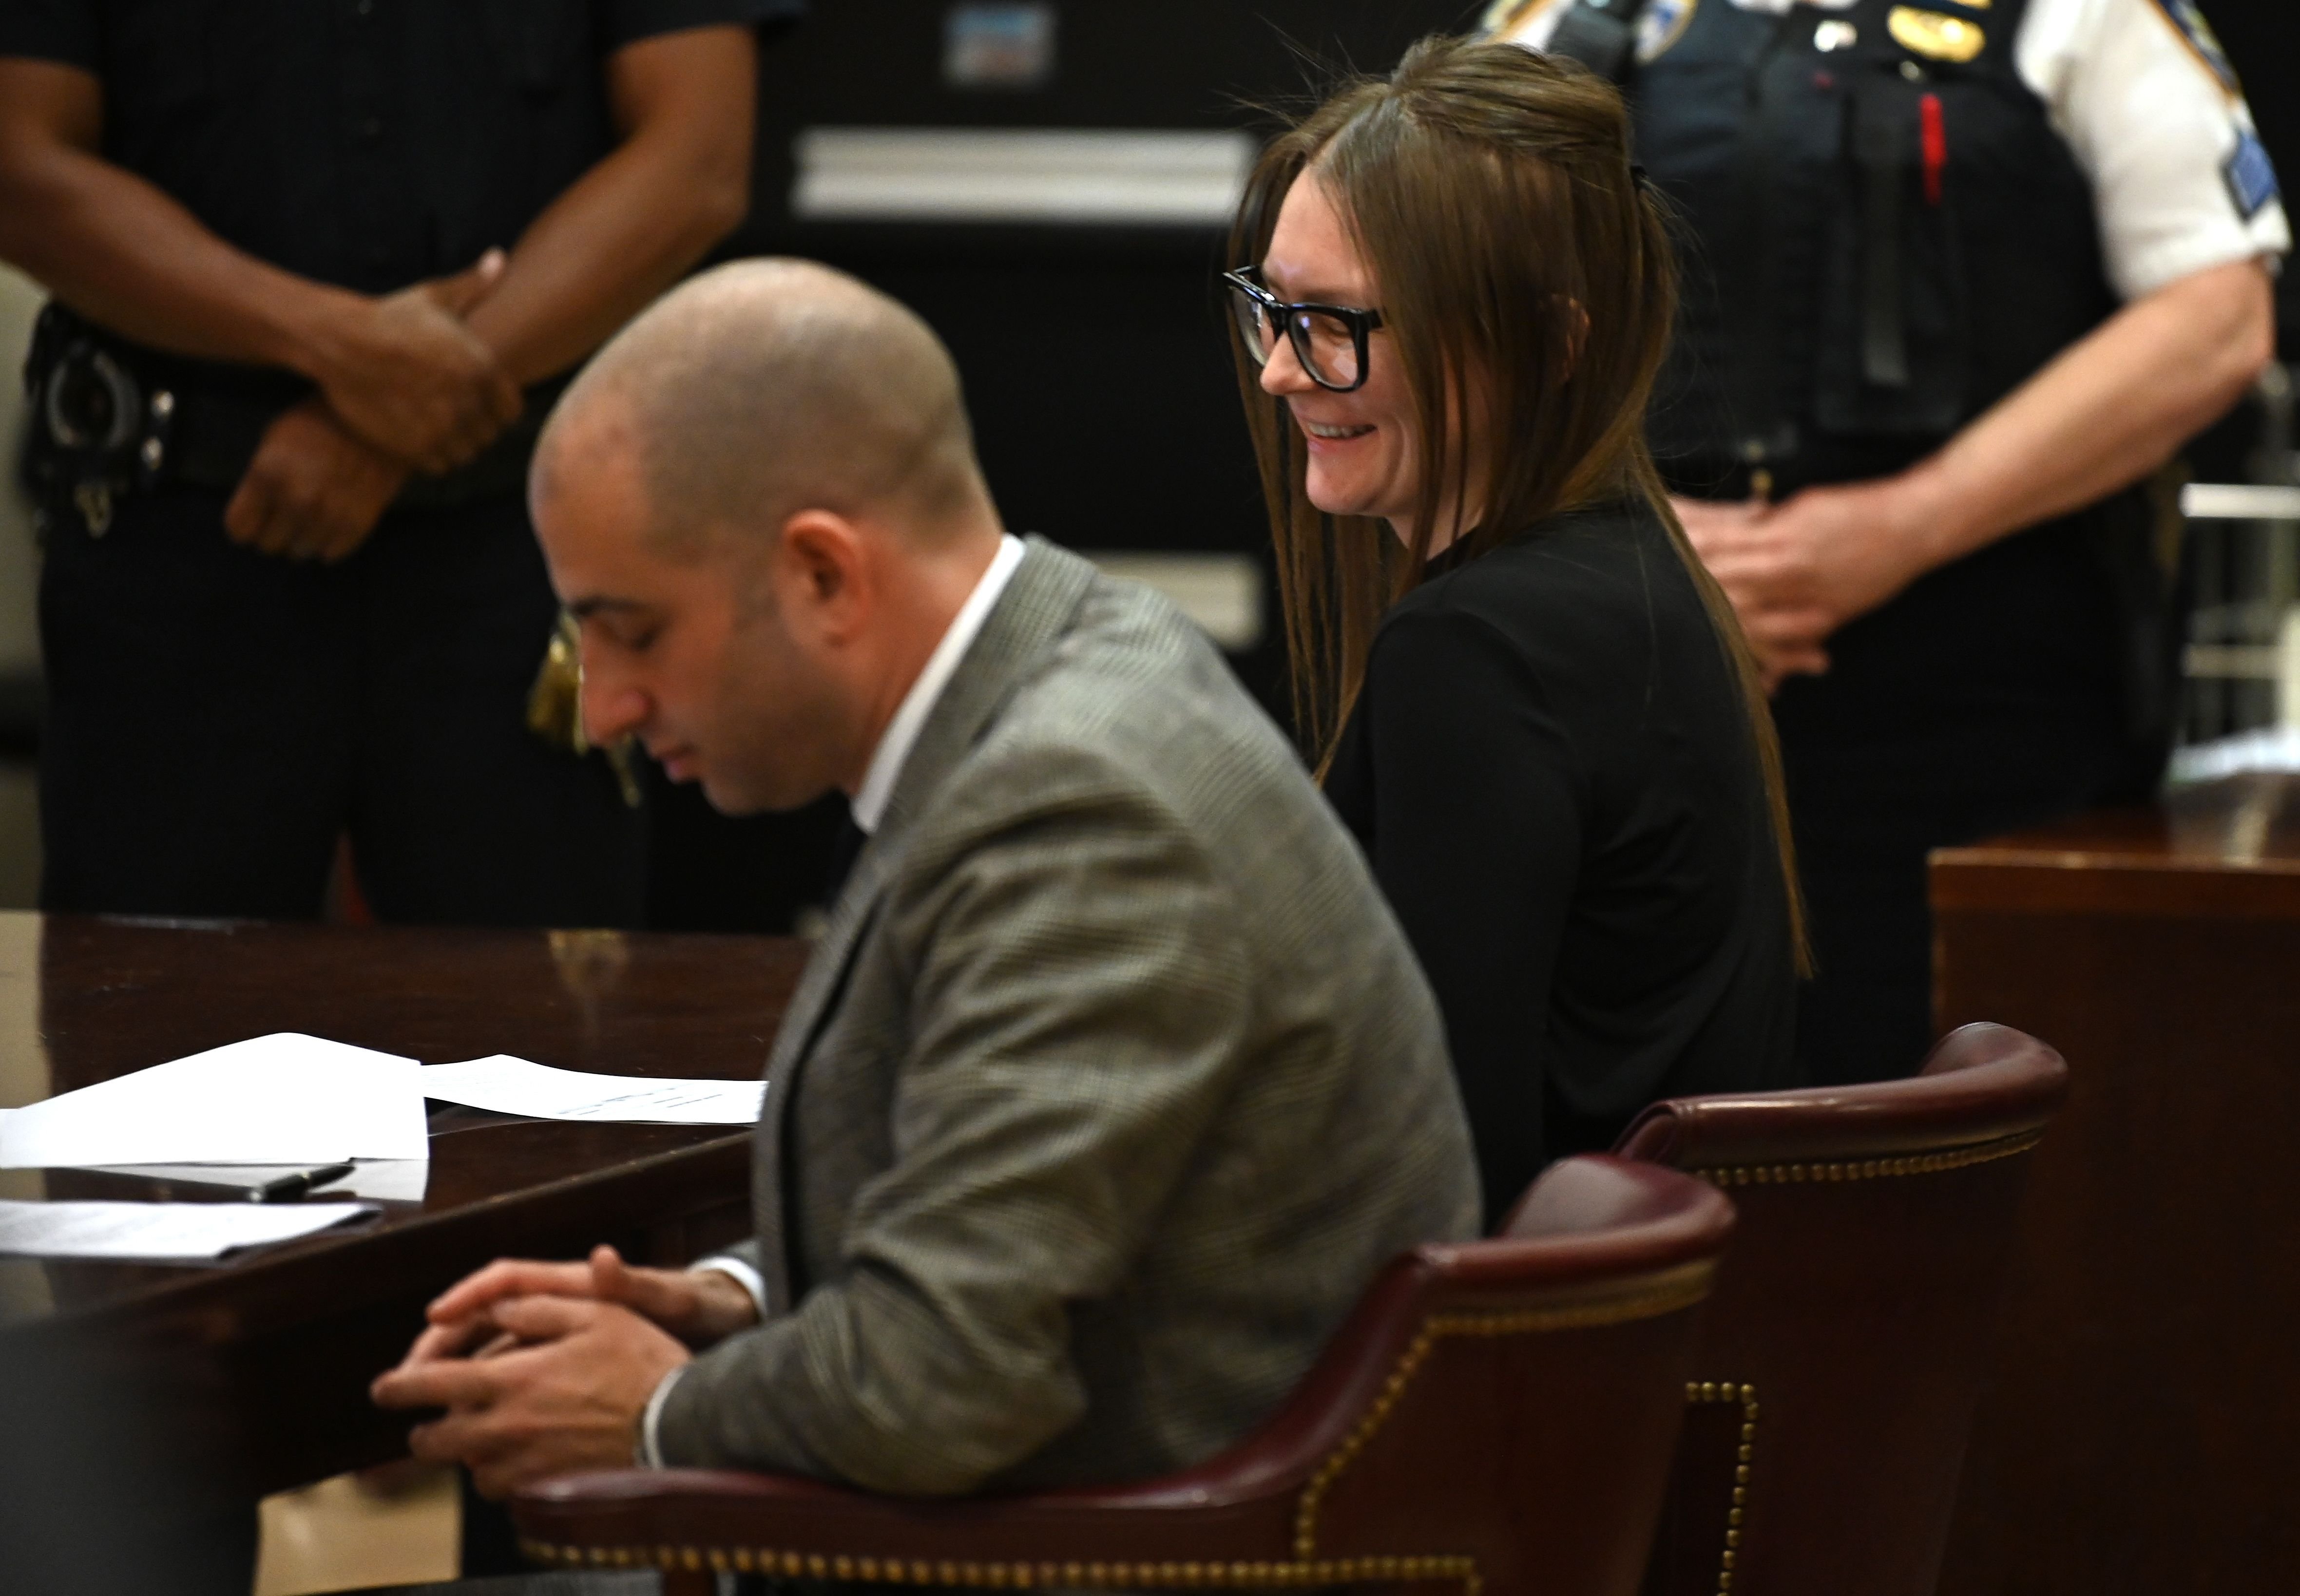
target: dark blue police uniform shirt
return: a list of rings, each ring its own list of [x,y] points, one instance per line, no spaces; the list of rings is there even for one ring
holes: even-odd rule
[[[104,155],[166,191],[225,241],[295,273],[365,292],[385,292],[466,267],[489,246],[511,246],[528,224],[617,142],[606,98],[604,60],[622,46],[699,25],[782,23],[797,16],[804,0],[0,0],[0,54],[55,61],[95,72],[105,87]]]

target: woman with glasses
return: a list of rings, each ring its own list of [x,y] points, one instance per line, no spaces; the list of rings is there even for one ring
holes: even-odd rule
[[[1607,1146],[1638,1109],[1661,1096],[1788,1085],[1802,932],[1772,730],[1754,663],[1723,595],[1691,555],[1643,439],[1642,417],[1674,314],[1674,276],[1662,211],[1629,162],[1621,100],[1587,71],[1505,46],[1430,39],[1388,79],[1350,85],[1267,149],[1242,201],[1225,286],[1271,521],[1297,710],[1332,802],[1361,841],[1438,993],[1478,1149],[1490,1225],[1553,1158]]]

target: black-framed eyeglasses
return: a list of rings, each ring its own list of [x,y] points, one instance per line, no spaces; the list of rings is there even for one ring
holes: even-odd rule
[[[1363,385],[1368,372],[1369,334],[1385,325],[1380,311],[1311,303],[1289,303],[1279,300],[1262,286],[1252,268],[1225,272],[1221,278],[1246,348],[1258,365],[1267,365],[1281,326],[1304,372],[1321,387],[1337,393],[1351,392]]]

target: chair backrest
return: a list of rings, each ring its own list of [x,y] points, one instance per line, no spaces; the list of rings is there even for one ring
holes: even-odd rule
[[[788,1476],[678,1471],[574,1476],[521,1492],[512,1506],[531,1556],[560,1563],[756,1569],[785,1575],[1008,1586],[1290,1589],[1363,1583],[1452,1584],[1468,1596],[1635,1596],[1670,1475],[1700,1305],[1733,1224],[1732,1202],[1710,1185],[1656,1166],[1603,1155],[1563,1160],[1538,1179],[1501,1237],[1414,1250],[1383,1271],[1292,1398],[1254,1434],[1201,1467],[1149,1481],[1017,1497],[922,1501],[883,1498]]]
[[[1918,1076],[1876,1085],[1668,1101],[1648,1109],[1621,1139],[1619,1152],[1696,1173],[1731,1192],[1741,1222],[1703,1320],[1678,1463],[1646,1588],[1654,1596],[1930,1596],[1937,1580],[2031,1151],[2065,1091],[2067,1068],[2053,1049],[2007,1027],[1974,1024],[1941,1041]]]
[[[1632,1596],[1667,1485],[1697,1315],[1733,1223],[1731,1205],[1696,1184],[1654,1184],[1651,1169],[1608,1156],[1568,1159],[1544,1173],[1495,1239],[1416,1250],[1379,1280],[1295,1401],[1264,1434],[1263,1445],[1319,1459],[1298,1499],[1295,1551],[1304,1559],[1360,1558],[1412,1549],[1474,1563],[1474,1588],[1489,1596]]]

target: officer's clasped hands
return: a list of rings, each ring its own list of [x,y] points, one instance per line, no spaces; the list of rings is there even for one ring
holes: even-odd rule
[[[1929,568],[1927,518],[1916,514],[1897,484],[1888,480],[1806,488],[1782,503],[1671,500],[1694,548],[1729,596],[1754,653],[1769,693],[1791,675],[1823,675],[1830,667],[1825,643],[1840,627],[1883,604]]]
[[[500,281],[504,263],[501,251],[491,251],[467,270],[380,297],[345,295],[345,312],[316,337],[320,394],[274,420],[225,510],[224,527],[233,540],[268,554],[334,561],[346,557],[366,539],[414,470],[437,474],[464,463],[488,446],[519,414],[522,401],[518,387],[462,320]]]
[[[406,466],[350,432],[323,400],[314,397],[288,410],[271,423],[224,512],[224,528],[234,541],[268,554],[333,562],[352,553],[376,527],[410,475]]]
[[[477,264],[454,276],[419,284],[382,297],[346,296],[347,306],[316,338],[315,378],[331,409],[355,434],[415,469],[436,474],[454,469],[476,455],[520,414],[521,396],[518,387],[462,320],[492,291],[504,271],[504,254],[491,249]]]

